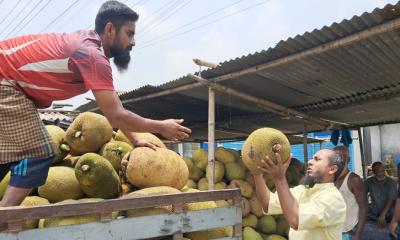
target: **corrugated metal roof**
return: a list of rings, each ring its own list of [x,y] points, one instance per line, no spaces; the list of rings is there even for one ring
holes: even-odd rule
[[[400,90],[399,72],[400,66],[400,3],[367,13],[321,28],[279,42],[275,47],[221,63],[219,67],[202,72],[202,77],[217,81],[223,85],[310,115],[314,117],[347,124],[351,127],[380,124],[400,121],[396,115]],[[130,100],[123,106],[147,117],[158,118],[186,118],[186,124],[194,129],[193,139],[206,139],[208,95],[207,86],[202,86],[150,99],[132,101],[132,99],[196,83],[193,79],[186,76],[156,87],[148,86],[132,91],[121,96],[121,100]],[[216,123],[217,127],[216,138],[221,139],[242,137],[257,128],[265,126],[275,127],[289,133],[301,133],[304,128],[304,123],[290,119],[284,119],[252,103],[223,93],[216,93]],[[81,112],[94,108],[96,104],[86,104],[78,108]],[[321,130],[321,126],[308,123],[307,130]]]

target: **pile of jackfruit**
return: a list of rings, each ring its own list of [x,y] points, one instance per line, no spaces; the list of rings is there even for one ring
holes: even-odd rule
[[[256,196],[253,174],[261,174],[260,170],[257,168],[266,154],[274,162],[278,161],[274,153],[274,145],[279,143],[280,147],[278,151],[281,157],[281,162],[286,162],[290,156],[290,143],[284,134],[277,130],[269,128],[262,128],[253,132],[246,140],[241,151],[219,147],[215,150],[214,187],[217,190],[229,188],[240,188],[241,194],[243,198],[242,207],[243,240],[278,240],[287,239],[289,230],[289,227],[283,215],[265,215],[261,205]],[[194,151],[191,158],[183,157],[189,169],[189,179],[184,189],[197,189],[201,191],[208,190],[208,176],[210,173],[207,167],[208,163],[208,152],[200,148]],[[298,185],[304,170],[301,163],[294,160],[290,164],[286,173],[287,182],[292,187]],[[271,178],[267,174],[263,174],[264,178],[268,187],[271,191],[275,192],[275,187]],[[217,206],[225,206],[230,204],[230,202],[222,201],[217,201]]]
[[[136,133],[139,138],[148,140],[159,146],[156,150],[145,147],[135,147],[121,131],[114,132],[110,124],[104,116],[94,113],[87,112],[79,115],[66,131],[56,126],[47,125],[46,129],[59,150],[49,171],[46,183],[33,191],[21,204],[21,206],[37,206],[53,204],[62,204],[92,202],[108,199],[170,194],[208,190],[207,171],[207,159],[208,153],[202,149],[194,150],[192,158],[183,158],[173,151],[169,150],[157,136],[149,133]],[[218,148],[215,152],[215,189],[239,188],[243,197],[242,211],[243,215],[243,233],[244,239],[267,239],[271,240],[282,239],[287,236],[289,228],[282,216],[264,216],[261,206],[255,195],[254,183],[250,170],[255,173],[253,163],[259,161],[258,157],[269,152],[258,153],[270,147],[259,143],[258,134],[272,136],[271,132],[264,129],[257,134],[250,135],[243,148],[242,152],[224,148]],[[99,215],[76,216],[52,218],[28,221],[24,223],[23,229],[54,227],[99,221]],[[189,233],[185,234],[186,239],[201,240],[220,238],[232,236],[233,227],[225,227]],[[113,218],[134,217],[168,213],[172,213],[172,206],[162,206],[164,207],[139,209],[113,213]],[[184,210],[190,211],[227,206],[232,202],[222,200],[190,203],[186,205]],[[300,169],[291,165],[288,170],[287,177],[291,186],[297,185],[300,177]],[[279,142],[285,135],[272,138],[283,146],[281,153],[284,157],[290,147],[289,143]],[[3,196],[10,177],[10,172],[0,183],[0,199]],[[270,189],[275,189],[270,178],[264,177]],[[172,239],[169,237],[157,239]]]

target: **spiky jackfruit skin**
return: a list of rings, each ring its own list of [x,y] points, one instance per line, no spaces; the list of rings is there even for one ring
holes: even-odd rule
[[[257,230],[258,230],[266,234],[272,234],[276,232],[276,227],[277,227],[275,218],[273,216],[269,215],[265,215],[259,219],[257,225]]]
[[[229,181],[236,180],[244,180],[246,177],[246,169],[238,163],[236,162],[225,163],[225,176]]]
[[[208,163],[208,152],[200,148],[199,148],[194,151],[193,150],[192,156],[193,162],[197,167],[203,171],[207,171],[206,170]]]
[[[216,160],[217,160],[225,164],[228,163],[237,161],[236,160],[236,155],[231,151],[222,147],[218,147],[215,151],[215,156]]]
[[[143,139],[151,142],[154,144],[158,145],[161,148],[166,148],[165,144],[156,136],[154,134],[148,133],[134,133],[139,139]],[[129,140],[120,129],[119,129],[115,135],[115,140],[125,142],[129,144],[133,147],[134,147],[132,143]]]
[[[245,217],[242,219],[242,223],[243,227],[249,226],[248,227],[256,228],[258,219],[257,218],[255,215],[251,214],[249,214],[249,215]]]
[[[260,174],[261,172],[258,168],[262,160],[267,154],[270,159],[276,163],[277,160],[275,156],[273,148],[275,144],[280,144],[281,148],[279,152],[282,162],[286,162],[290,156],[290,144],[287,138],[283,133],[278,130],[271,128],[261,128],[251,133],[245,142],[242,148],[242,158],[243,162],[248,169],[255,174]]]
[[[103,146],[99,153],[112,164],[113,167],[118,173],[121,169],[121,161],[125,154],[129,152],[133,149],[132,146],[125,142],[119,141],[111,141],[103,145]]]
[[[119,177],[115,170],[109,161],[101,156],[97,154],[93,153],[88,153],[81,156],[76,164],[75,169],[75,175],[78,180],[80,186],[84,193],[89,197],[94,198],[98,198],[107,199],[117,197],[119,193],[119,183],[120,185]]]
[[[172,187],[164,186],[160,186],[158,187],[154,187],[146,188],[136,191],[132,192],[124,197],[125,198],[135,197],[146,196],[156,196],[160,195],[161,196],[167,194],[176,194],[181,193],[179,190]],[[153,215],[172,213],[172,205],[168,205],[168,206],[157,207],[153,208],[148,208],[129,210],[127,212],[127,216],[130,217],[148,216]]]
[[[78,115],[78,116],[68,128],[66,132],[66,140],[71,149],[71,153],[74,155],[80,155],[91,152],[98,152],[103,145],[111,140],[113,133],[112,127],[106,118],[102,115],[90,112],[85,112]]]
[[[168,149],[158,148],[156,150],[146,147],[140,147],[135,149],[130,153],[128,165],[126,169],[126,176],[128,181],[133,185],[141,187],[169,186],[178,189],[184,188],[189,176],[189,170],[184,160],[176,153]]]
[[[41,223],[39,223],[39,228],[55,227],[62,226],[78,224],[82,224],[92,222],[100,221],[100,215],[98,214],[91,214],[87,215],[73,216],[68,217],[52,218],[41,220]],[[72,200],[70,199],[57,203],[57,205],[68,204],[76,203],[80,203],[95,202],[101,201],[104,199],[94,198],[84,198],[82,199],[76,200]],[[118,216],[118,212],[113,212],[112,214],[112,218],[114,219]]]
[[[235,188],[239,188],[243,197],[249,198],[252,196],[253,192],[253,187],[247,182],[243,180],[235,180],[231,181],[228,187],[228,188],[232,189]]]
[[[48,174],[47,180],[46,180],[45,184],[38,188],[39,197],[40,196],[47,199],[53,203],[62,201],[68,199],[78,199],[82,197],[83,193],[77,180],[75,176],[75,172],[73,168],[66,167],[60,166],[56,166],[54,167],[50,167]]]
[[[66,135],[65,131],[61,128],[57,126],[53,125],[46,125],[45,127],[49,134],[56,147],[58,147],[59,151],[59,153],[54,157],[53,162],[53,163],[57,163],[62,161],[68,154],[70,150],[69,146],[66,142]]]
[[[247,226],[245,228],[244,226],[243,233],[243,240],[263,240],[262,236],[256,231],[251,227]]]
[[[9,171],[6,176],[0,181],[0,199],[2,199],[4,195],[10,180],[11,173]]]
[[[202,177],[204,176],[204,172],[195,165],[194,164],[192,159],[187,157],[183,157],[183,159],[187,165],[189,172],[189,179],[196,181],[197,181]]]
[[[48,200],[44,198],[36,196],[27,196],[22,202],[20,205],[20,206],[25,207],[40,206],[44,205],[48,205],[50,204]],[[37,220],[31,220],[25,221],[22,227],[24,229],[31,229],[36,228],[38,227],[39,219],[35,219]]]

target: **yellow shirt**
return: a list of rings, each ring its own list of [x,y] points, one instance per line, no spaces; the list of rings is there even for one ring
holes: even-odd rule
[[[302,185],[289,189],[299,204],[299,219],[298,230],[290,229],[289,234],[289,240],[342,240],[342,231],[346,213],[346,205],[341,194],[340,193],[333,183],[323,183],[321,184],[316,184],[311,188],[307,188],[303,185]],[[268,210],[268,215],[282,214],[282,210],[277,193],[271,193]]]

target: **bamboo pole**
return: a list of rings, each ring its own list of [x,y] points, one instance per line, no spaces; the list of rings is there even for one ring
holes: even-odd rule
[[[215,155],[214,153],[215,133],[215,93],[213,89],[209,87],[209,95],[208,116],[208,166],[207,166],[209,174],[208,175],[208,189],[210,190],[214,190],[215,163],[214,159]]]

